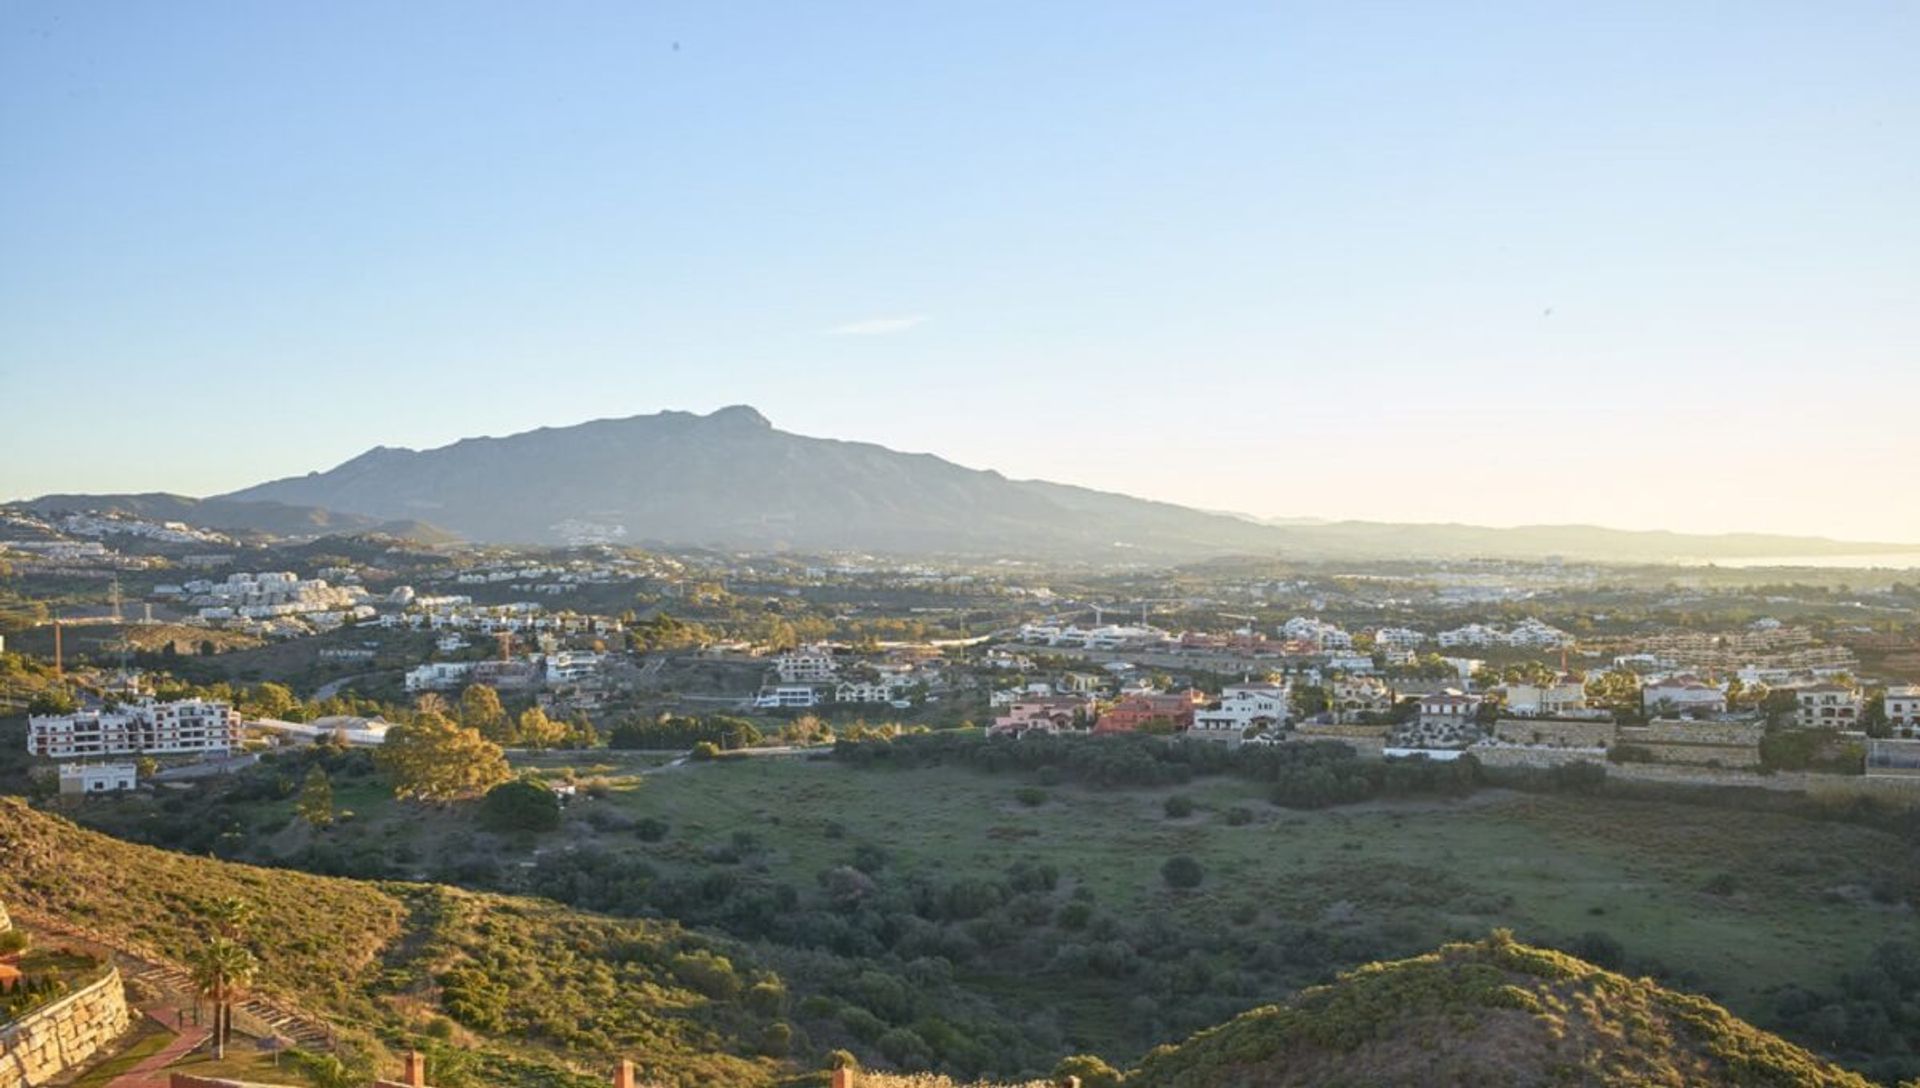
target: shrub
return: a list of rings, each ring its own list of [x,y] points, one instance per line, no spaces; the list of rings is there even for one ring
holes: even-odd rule
[[[1033,786],[1019,788],[1015,795],[1019,802],[1028,807],[1037,807],[1047,802],[1048,796],[1046,790]]]
[[[1191,799],[1183,795],[1175,795],[1167,798],[1164,803],[1163,810],[1167,818],[1178,819],[1189,817],[1194,812],[1195,806]]]
[[[1611,935],[1602,931],[1589,931],[1574,940],[1569,950],[1574,955],[1596,966],[1612,970],[1618,970],[1625,961],[1625,950],[1621,943]]]
[[[655,817],[642,817],[635,825],[635,832],[638,838],[646,842],[657,842],[663,840],[667,835],[670,829],[669,824],[665,821]]]
[[[1118,1088],[1121,1082],[1121,1074],[1104,1060],[1095,1055],[1079,1054],[1063,1058],[1054,1068],[1052,1075],[1056,1081],[1064,1082],[1065,1078],[1071,1076],[1079,1078],[1082,1088]]]
[[[537,781],[518,779],[495,786],[487,792],[479,806],[478,821],[482,826],[495,831],[552,831],[560,826],[561,807],[559,798],[551,789]]]
[[[1161,873],[1164,881],[1171,887],[1179,889],[1190,889],[1198,886],[1204,881],[1204,871],[1197,860],[1187,855],[1180,855],[1169,859],[1162,866]]]
[[[1251,810],[1244,806],[1233,806],[1226,814],[1226,822],[1231,826],[1243,826],[1252,822],[1253,814]]]

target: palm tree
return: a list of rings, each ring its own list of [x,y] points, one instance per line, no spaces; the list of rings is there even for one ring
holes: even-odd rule
[[[417,713],[447,715],[449,710],[447,700],[439,694],[434,692],[428,692],[416,697],[415,708]]]
[[[213,1001],[215,1016],[213,1035],[215,1060],[224,1058],[227,1039],[231,1028],[231,1008],[234,997],[250,983],[258,967],[258,961],[248,949],[228,937],[216,937],[195,954],[190,964],[193,981],[199,992]]]
[[[240,897],[227,897],[214,901],[209,913],[219,935],[230,941],[237,941],[245,934],[258,915],[257,905],[253,901]]]

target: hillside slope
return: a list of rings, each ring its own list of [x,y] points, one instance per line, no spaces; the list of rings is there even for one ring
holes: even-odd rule
[[[24,915],[36,912],[143,946],[181,963],[208,938],[212,905],[226,896],[248,899],[260,910],[247,941],[262,965],[255,986],[333,1021],[364,1056],[398,1044],[470,1052],[493,1084],[603,1085],[605,1069],[619,1056],[640,1060],[653,1078],[666,1085],[761,1085],[772,1080],[777,1063],[758,1053],[778,1030],[778,1011],[754,1012],[744,1003],[748,986],[773,977],[736,968],[727,948],[668,923],[610,918],[564,909],[547,901],[471,893],[433,885],[380,884],[253,867],[124,843],[32,809],[17,798],[0,798],[0,900]]]
[[[1871,1088],[1870,1082],[1736,1018],[1709,1000],[1603,970],[1565,954],[1519,944],[1497,934],[1484,942],[1451,944],[1414,959],[1368,965],[1301,994],[1287,1004],[1257,1009],[1180,1044],[1156,1050],[1126,1082],[1128,1088],[1286,1088],[1290,1086],[1493,1086],[1570,1085],[1693,1088],[1766,1085],[1797,1088]]]

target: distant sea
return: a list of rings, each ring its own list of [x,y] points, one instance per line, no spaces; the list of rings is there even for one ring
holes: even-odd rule
[[[1796,567],[1836,569],[1886,569],[1907,570],[1920,569],[1920,552],[1873,554],[1841,554],[1806,556],[1775,556],[1736,558],[1695,559],[1681,560],[1684,564],[1699,566],[1711,565],[1728,568]]]

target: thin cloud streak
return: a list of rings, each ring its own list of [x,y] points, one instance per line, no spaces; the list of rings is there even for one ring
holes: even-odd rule
[[[908,315],[904,316],[874,318],[846,323],[827,330],[828,335],[845,336],[871,336],[896,334],[910,330],[927,320],[926,315]]]

